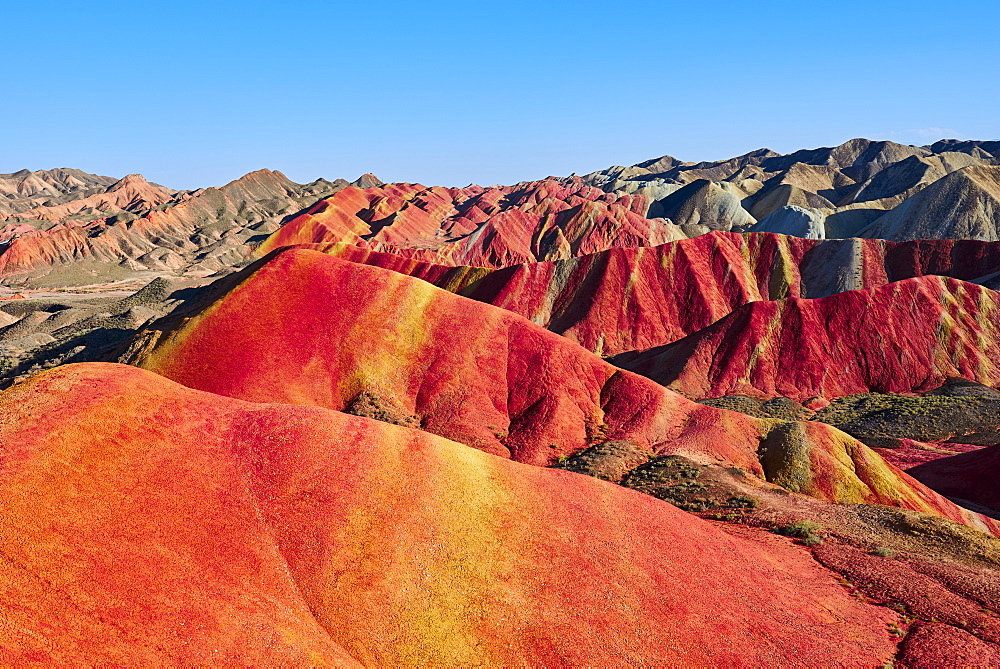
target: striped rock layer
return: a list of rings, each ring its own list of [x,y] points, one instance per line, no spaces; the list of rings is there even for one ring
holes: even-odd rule
[[[441,264],[499,267],[520,263],[586,254],[614,247],[648,246],[686,237],[678,227],[662,219],[646,219],[649,201],[644,195],[608,193],[572,180],[568,183],[551,179],[514,186],[485,188],[478,186],[463,188],[428,187],[418,184],[391,184],[367,189],[347,188],[320,202],[291,220],[264,242],[257,253],[262,255],[281,247],[296,244],[360,242]]]
[[[992,532],[1000,524],[964,510],[909,478],[861,443],[830,426],[767,420],[696,404],[644,377],[616,368],[572,342],[507,311],[458,296],[411,277],[385,269],[346,262],[315,251],[292,248],[245,275],[227,294],[172,331],[148,330],[134,345],[129,361],[192,388],[249,401],[310,405],[342,411],[361,397],[398,422],[520,462],[543,465],[602,441],[628,440],[651,453],[676,454],[734,465],[800,493],[831,501],[879,503],[942,515]],[[770,439],[772,456],[762,462],[758,452],[762,439]]]
[[[960,377],[988,385],[1000,384],[1000,294],[974,284],[938,276],[926,276],[892,283],[875,289],[851,291],[813,300],[793,299],[749,303],[702,330],[672,344],[642,352],[624,353],[611,361],[691,397],[700,398],[739,394],[763,397],[785,396],[801,401],[816,397],[830,398],[871,391],[914,393],[936,389],[949,377]]]
[[[880,666],[896,652],[887,628],[895,613],[854,598],[803,549],[772,535],[736,536],[659,500],[588,477],[519,464],[423,432],[314,407],[248,403],[195,391],[134,367],[93,363],[47,371],[0,394],[0,437],[6,454],[0,466],[0,536],[3,540],[0,657],[7,664],[227,664],[372,666],[555,665]]]
[[[401,258],[399,249],[380,247],[386,252],[340,243],[308,246],[351,261],[381,266],[421,278],[449,290],[519,314],[604,356],[665,345],[702,329],[749,302],[795,298],[819,298],[850,290],[879,287],[895,281],[927,275],[942,275],[964,280],[980,279],[1000,271],[1000,243],[972,241],[924,240],[898,243],[875,240],[810,240],[768,233],[745,234],[714,232],[697,237],[644,248],[617,248],[566,260],[523,264],[490,271],[474,267],[449,267],[417,258]]]

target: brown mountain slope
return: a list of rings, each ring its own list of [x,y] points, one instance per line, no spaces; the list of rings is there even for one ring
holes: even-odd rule
[[[802,150],[784,156],[764,149],[723,161],[688,163],[667,156],[628,167],[614,167],[580,177],[552,178],[505,187],[438,188],[409,184],[382,186],[375,178],[361,178],[349,194],[333,197],[343,185],[320,181],[300,187],[271,172],[270,185],[253,184],[262,193],[232,194],[255,181],[252,175],[226,187],[230,193],[219,198],[217,189],[178,194],[128,177],[116,186],[109,179],[71,170],[0,175],[0,215],[8,213],[8,223],[0,229],[0,253],[7,257],[0,267],[0,279],[41,279],[52,265],[85,262],[79,269],[45,279],[51,285],[93,282],[103,266],[109,280],[142,270],[205,274],[232,268],[245,261],[257,235],[272,233],[292,212],[316,204],[265,244],[264,252],[292,243],[364,243],[384,245],[408,256],[445,264],[501,267],[524,262],[571,257],[617,246],[645,246],[699,235],[714,229],[744,231],[776,212],[787,217],[790,206],[810,211],[808,226],[773,220],[761,229],[821,239],[863,236],[899,241],[921,238],[996,239],[998,159],[987,150],[991,143],[943,142],[925,148],[856,138],[836,147]],[[212,222],[230,224],[199,237],[196,230]],[[189,201],[198,202],[178,210],[176,217],[158,215]],[[128,223],[129,231],[114,228]]]
[[[686,220],[703,197],[687,187],[703,179],[716,187],[729,185],[743,193],[742,208],[759,221],[782,207],[789,206],[818,209],[830,220],[824,237],[837,238],[855,236],[858,231],[911,196],[953,172],[964,168],[997,164],[997,158],[975,143],[939,143],[929,147],[919,147],[855,138],[839,146],[804,150],[783,156],[764,149],[720,162],[686,163],[669,157],[644,162],[628,168],[616,167],[586,175],[583,181],[611,192],[662,192],[651,198],[651,209],[661,212],[667,208]],[[960,228],[931,231],[928,238],[964,238],[965,232]],[[916,238],[882,230],[878,237],[896,241]],[[920,207],[904,212],[907,217],[920,217]],[[686,189],[681,196],[675,191],[679,186]]]
[[[92,220],[64,220],[46,230],[20,231],[0,253],[0,278],[10,281],[59,286],[100,283],[135,276],[150,278],[161,273],[205,276],[245,261],[255,245],[276,229],[283,218],[349,185],[344,179],[333,182],[322,180],[304,185],[294,183],[279,172],[260,169],[222,187],[182,194],[162,203],[160,192],[142,180],[125,179],[103,196],[135,210]],[[95,207],[102,196],[92,196],[88,200],[69,203],[39,214],[66,213],[78,207]]]
[[[105,192],[74,200],[62,204],[38,207],[17,213],[19,219],[59,220],[76,214],[97,214],[112,215],[127,211],[145,212],[159,205],[177,201],[178,192],[151,184],[138,174],[132,174],[125,177],[108,188]]]
[[[50,170],[41,170],[33,172],[26,169],[7,174],[0,174],[0,218],[49,203],[55,204],[73,199],[78,199],[102,192],[120,180],[115,178],[91,174],[76,169],[59,168]]]
[[[976,165],[952,172],[911,196],[891,211],[880,217],[858,234],[862,237],[901,240],[939,238],[974,239],[989,241],[1000,241],[1000,167]]]

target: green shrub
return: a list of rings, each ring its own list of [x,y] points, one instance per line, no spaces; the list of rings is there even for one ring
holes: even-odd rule
[[[747,508],[752,509],[760,507],[760,501],[756,498],[746,495],[738,495],[731,497],[727,500],[726,505],[731,508]]]
[[[779,534],[799,539],[807,546],[813,546],[821,544],[823,540],[822,536],[819,534],[822,529],[822,525],[810,520],[797,521],[797,522],[776,527],[774,531]]]

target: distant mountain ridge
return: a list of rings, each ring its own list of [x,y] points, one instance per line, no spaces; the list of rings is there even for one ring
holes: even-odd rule
[[[996,239],[997,221],[986,222],[978,212],[966,212],[964,224],[969,236],[954,237],[954,224],[935,229],[913,223],[925,236],[917,238],[904,221],[901,229],[872,225],[881,217],[927,187],[954,173],[970,170],[988,173],[987,180],[995,181],[1000,173],[1000,142],[944,140],[922,147],[858,138],[835,147],[801,150],[784,156],[764,148],[724,161],[689,163],[667,156],[628,167],[613,167],[582,176],[582,181],[606,191],[622,192],[665,193],[664,198],[653,197],[652,210],[657,210],[662,200],[676,212],[684,203],[666,202],[673,192],[689,188],[691,197],[684,197],[686,218],[697,212],[700,224],[715,230],[745,231],[783,208],[793,206],[814,211],[822,222],[822,237],[839,238],[858,236],[899,241],[921,238],[967,238],[991,241]],[[742,211],[717,206],[723,192],[740,201]],[[905,209],[906,217],[918,217],[921,208],[940,205],[922,201]],[[692,199],[697,191],[701,200],[706,200],[703,190],[714,185],[713,195],[704,204]],[[953,192],[946,197],[963,197]]]
[[[111,177],[89,174],[81,170],[65,168],[58,168],[50,170],[30,171],[26,169],[7,174],[0,174],[0,216],[8,216],[40,206],[50,201],[54,204],[71,199],[80,199],[102,191],[115,184],[119,180]]]
[[[930,239],[1000,241],[1000,142],[943,140],[923,147],[857,138],[834,147],[798,150],[785,156],[764,148],[722,161],[691,163],[667,155],[626,167],[616,166],[581,176],[554,177],[507,186],[451,188],[402,183],[386,184],[369,174],[350,184],[343,179],[297,184],[271,169],[253,172],[223,187],[179,192],[146,182],[139,174],[117,179],[64,168],[0,175],[0,281],[34,285],[79,285],[166,272],[176,276],[202,277],[228,271],[285,245],[351,243],[437,264],[499,268],[530,262],[561,260],[620,247],[648,247],[713,232],[769,232],[812,239],[866,238],[899,241]]]
[[[296,184],[278,171],[256,170],[222,187],[177,192],[149,182],[136,173],[117,180],[64,169],[45,173],[15,172],[16,179],[0,182],[13,192],[64,193],[38,206],[8,215],[5,226],[0,220],[0,277],[20,277],[57,285],[87,284],[119,279],[138,273],[160,272],[201,277],[244,262],[255,245],[279,228],[281,218],[349,185],[346,180],[327,181],[323,178],[308,184]],[[382,183],[369,174],[354,183],[369,186]],[[40,197],[33,195],[27,199],[35,203]]]

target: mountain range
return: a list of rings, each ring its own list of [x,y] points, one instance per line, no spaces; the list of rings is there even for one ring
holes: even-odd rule
[[[117,179],[66,169],[0,175],[0,567],[4,571],[0,659],[9,664],[154,664],[658,666],[995,666],[1000,664],[1000,328],[1000,142],[946,140],[923,147],[861,140],[783,155],[763,149],[724,161],[689,163],[667,156],[627,167],[503,186],[444,187],[382,182],[374,176],[297,184],[271,169],[253,172],[222,187],[179,192],[132,175]]]
[[[350,184],[342,180],[294,184],[280,173],[261,169],[223,187],[181,192],[148,183],[138,174],[118,180],[67,169],[0,175],[1,244],[9,246],[0,257],[0,278],[35,285],[81,285],[111,278],[150,277],[149,272],[184,270],[188,276],[206,276],[247,259],[258,245],[269,250],[285,244],[350,242],[442,264],[502,267],[526,262],[563,259],[613,248],[647,246],[694,237],[711,231],[770,232],[817,239],[863,238],[905,241],[920,239],[967,239],[998,241],[996,222],[1000,204],[1000,147],[996,142],[940,142],[924,147],[856,139],[839,146],[780,155],[764,149],[724,161],[688,163],[667,156],[635,165],[502,187],[441,188],[410,184],[384,184],[369,174]],[[67,264],[75,265],[77,271],[57,269]]]

